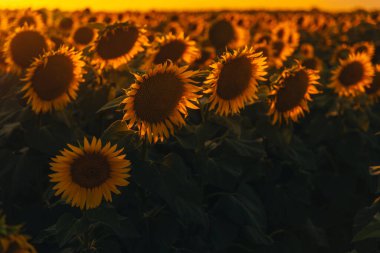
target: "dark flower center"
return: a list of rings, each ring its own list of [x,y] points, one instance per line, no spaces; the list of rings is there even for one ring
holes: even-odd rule
[[[357,61],[354,61],[345,66],[341,71],[338,77],[339,82],[344,86],[349,87],[349,86],[357,84],[358,82],[362,80],[364,73],[364,69],[363,64]]]
[[[281,112],[285,112],[290,110],[298,106],[304,97],[307,91],[309,84],[309,76],[305,70],[301,70],[292,75],[286,78],[283,83],[283,87],[280,88],[277,95],[277,99],[275,107],[276,107],[277,111]]]
[[[243,56],[244,57],[239,57],[231,60],[225,63],[222,68],[217,83],[217,89],[216,91],[219,97],[226,100],[230,100],[242,95],[247,88],[248,88],[253,74],[252,65],[249,59]]]
[[[84,26],[77,29],[74,34],[73,38],[76,43],[82,45],[87,45],[93,40],[94,36],[94,30],[89,27]]]
[[[12,40],[10,44],[10,49],[12,58],[15,63],[22,68],[27,68],[31,64],[33,60],[45,51],[48,47],[47,43],[45,39],[39,32],[35,31],[24,31],[17,34]]]
[[[160,64],[166,62],[167,60],[171,60],[172,62],[176,62],[181,59],[187,47],[185,43],[179,40],[174,40],[162,46],[159,50],[157,54],[154,59],[154,64]]]
[[[272,46],[274,58],[275,56],[276,58],[280,56],[282,52],[285,47],[285,46],[284,42],[280,41],[275,41],[277,42],[273,42]]]
[[[71,167],[71,174],[73,182],[77,184],[82,187],[91,189],[99,186],[103,184],[110,176],[110,165],[106,157],[101,154],[97,153],[85,153],[84,155],[79,157],[72,162]]]
[[[47,58],[46,64],[41,64],[37,67],[31,80],[32,86],[37,94],[42,100],[49,101],[53,100],[66,92],[74,78],[74,74],[73,72],[74,68],[72,60],[67,56],[57,54],[59,55],[52,55]]]
[[[150,77],[142,82],[138,91],[135,96],[134,107],[136,114],[141,120],[151,123],[163,122],[176,108],[181,98],[184,91],[184,83],[173,73],[159,73]]]
[[[139,30],[135,27],[132,26],[127,28],[118,28],[111,32],[107,32],[105,36],[100,39],[97,46],[96,45],[96,50],[99,55],[102,59],[108,60],[117,58],[126,55],[134,46],[138,38]]]
[[[66,31],[71,30],[73,26],[74,22],[71,18],[64,18],[60,21],[59,25],[59,28]]]
[[[233,26],[229,21],[225,20],[220,20],[212,25],[209,31],[209,39],[211,43],[215,48],[219,49],[223,49],[228,46],[228,44],[234,40],[235,40],[236,36],[235,31]]]
[[[370,95],[376,93],[378,90],[379,92],[380,86],[380,72],[376,72],[376,73],[370,86],[371,87],[366,87],[365,89],[366,93]]]

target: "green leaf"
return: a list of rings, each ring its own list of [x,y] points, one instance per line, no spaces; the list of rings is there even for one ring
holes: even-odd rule
[[[126,97],[127,96],[120,96],[118,97],[117,97],[107,103],[100,108],[97,112],[98,113],[106,111],[111,109],[115,109],[119,107],[121,103]]]
[[[380,238],[380,220],[376,219],[375,219],[366,226],[354,236],[353,241],[354,242],[362,241],[367,239],[374,238]]]

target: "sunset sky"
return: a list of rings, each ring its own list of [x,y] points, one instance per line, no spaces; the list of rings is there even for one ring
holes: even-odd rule
[[[36,8],[59,8],[68,10],[79,9],[89,7],[94,10],[123,10],[127,9],[132,10],[169,9],[212,9],[233,8],[237,9],[254,8],[261,8],[302,9],[316,7],[329,10],[348,10],[359,7],[369,9],[380,9],[380,0],[290,0],[286,1],[282,0],[216,0],[212,1],[198,0],[189,0],[185,1],[177,0],[145,0],[141,1],[131,0],[0,0],[0,8],[25,8],[29,7]]]

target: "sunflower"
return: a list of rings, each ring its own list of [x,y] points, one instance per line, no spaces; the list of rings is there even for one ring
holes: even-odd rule
[[[369,98],[370,102],[377,102],[379,97],[380,97],[380,64],[377,64],[375,67],[375,76],[374,76],[372,81],[368,87],[365,87],[365,92]]]
[[[191,37],[196,38],[199,36],[201,36],[204,30],[205,26],[203,20],[199,17],[191,17],[187,19],[186,18],[184,26],[186,29],[186,34],[187,34]]]
[[[35,58],[41,55],[46,51],[48,51],[51,47],[51,43],[46,36],[34,28],[33,27],[23,26],[24,27],[14,29],[16,30],[8,36],[3,46],[3,50],[6,60],[6,62],[12,71],[21,72],[21,70],[28,68]]]
[[[209,100],[210,106],[210,110],[216,109],[216,113],[222,116],[225,116],[238,113],[246,104],[250,104],[257,100],[258,81],[265,81],[266,70],[267,66],[266,58],[262,56],[262,52],[256,53],[253,48],[246,47],[242,49],[233,51],[233,53],[226,52],[218,61],[211,65],[212,70],[205,82],[205,85],[209,87],[203,92],[206,94],[211,94]]]
[[[27,71],[25,79],[23,79],[26,83],[22,89],[25,93],[24,97],[27,99],[27,103],[31,105],[34,112],[39,113],[43,113],[48,112],[54,109],[57,110],[64,108],[69,102],[77,97],[77,91],[79,87],[79,82],[83,81],[84,67],[85,63],[81,59],[81,53],[65,47],[61,47],[58,51],[50,51],[34,61],[31,66]]]
[[[2,237],[0,237],[0,252],[9,253],[35,253],[37,252],[33,246],[28,242],[28,237],[25,236],[20,234],[13,234],[8,236]]]
[[[288,43],[281,40],[276,40],[278,41],[272,41],[269,46],[271,54],[269,58],[271,61],[271,65],[273,65],[277,68],[278,68],[282,67],[284,62],[288,59],[288,57],[292,55],[294,51],[294,48],[289,44]]]
[[[291,31],[290,28],[291,30],[289,23],[287,22],[282,22],[278,24],[272,29],[272,40],[276,41],[277,40],[281,40],[286,41]]]
[[[148,44],[148,40],[146,36],[146,30],[137,26],[137,25],[130,23],[117,23],[112,25],[105,28],[99,35],[93,46],[93,50],[96,56],[95,62],[100,64],[101,69],[108,65],[116,68],[130,61],[136,54],[143,51],[145,46]]]
[[[353,52],[356,53],[362,53],[367,54],[371,59],[374,56],[375,52],[375,47],[374,43],[370,42],[360,42],[353,45]]]
[[[75,20],[73,18],[69,17],[63,17],[63,18],[59,20],[58,27],[58,29],[62,31],[63,32],[70,32],[74,26],[75,24]]]
[[[80,26],[74,29],[73,30],[71,37],[71,39],[72,43],[76,45],[80,49],[85,47],[92,43],[96,38],[97,34],[95,30],[89,26],[83,25],[84,26]]]
[[[302,57],[306,58],[310,58],[314,57],[314,49],[313,45],[308,43],[305,43],[300,46],[300,53]]]
[[[169,33],[175,35],[183,34],[184,33],[184,29],[182,27],[178,22],[174,21],[173,21],[171,22],[170,22],[166,25],[164,29],[164,33]]]
[[[331,64],[335,64],[339,62],[339,60],[347,59],[350,54],[353,53],[353,49],[346,44],[342,44],[335,48],[334,52],[330,61]]]
[[[176,63],[182,61],[188,64],[193,63],[196,59],[200,57],[200,50],[196,46],[196,42],[192,40],[188,37],[184,37],[184,34],[175,35],[171,34],[161,37],[157,37],[154,42],[153,45],[147,54],[151,57],[146,61],[145,67],[150,68],[152,64],[156,65],[165,63],[166,61],[170,61]]]
[[[277,121],[280,124],[284,122],[288,123],[290,119],[295,122],[309,110],[307,102],[312,100],[310,95],[319,93],[316,87],[319,76],[317,71],[307,69],[298,62],[291,68],[285,69],[273,84],[274,89],[270,92],[269,97],[270,108],[268,114],[273,116],[272,122],[274,125]]]
[[[349,55],[348,59],[340,60],[340,64],[338,68],[333,71],[332,81],[329,85],[330,88],[334,89],[336,93],[340,96],[355,96],[364,93],[366,87],[369,87],[372,81],[372,77],[374,76],[374,69],[371,63],[370,57],[368,55],[360,53],[355,55],[354,53]]]
[[[245,45],[249,38],[249,34],[247,30],[237,26],[234,22],[224,18],[214,21],[210,26],[208,32],[208,38],[213,47],[217,50],[223,50],[227,47],[228,48],[235,49]]]
[[[127,180],[130,176],[129,172],[131,163],[122,155],[123,149],[117,149],[117,145],[111,146],[110,142],[103,146],[101,140],[93,137],[91,143],[84,137],[84,145],[79,147],[68,144],[68,148],[63,149],[60,154],[53,158],[50,164],[50,169],[55,172],[49,175],[51,182],[55,183],[54,189],[56,196],[60,195],[69,204],[74,207],[78,207],[81,209],[90,209],[98,207],[101,203],[103,198],[108,202],[112,201],[111,193],[120,194],[120,191],[116,188],[119,186],[126,186],[130,183]]]
[[[21,12],[14,21],[17,28],[18,27],[22,27],[26,26],[33,27],[39,30],[45,26],[41,16],[39,13],[32,11],[28,10],[24,12]]]
[[[184,118],[188,116],[187,108],[198,109],[198,98],[201,96],[197,94],[201,89],[195,85],[196,83],[192,78],[196,76],[197,72],[187,70],[187,66],[179,67],[171,63],[166,62],[155,66],[145,74],[141,76],[135,75],[136,81],[127,92],[127,98],[121,103],[126,105],[124,108],[125,112],[123,120],[128,121],[128,128],[132,128],[136,125],[139,131],[139,136],[147,138],[150,143],[164,140],[165,138],[169,138],[170,134],[174,135],[174,127],[180,127],[186,124]]]

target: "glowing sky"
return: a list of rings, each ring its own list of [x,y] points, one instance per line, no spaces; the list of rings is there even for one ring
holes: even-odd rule
[[[316,7],[323,9],[336,10],[347,10],[359,7],[369,9],[380,8],[380,0],[210,0],[125,0],[0,0],[0,8],[25,8],[29,7],[36,8],[59,8],[68,10],[81,9],[88,7],[94,10],[124,10],[128,9],[132,10],[169,9],[212,9],[233,8],[237,9],[252,8],[272,8],[291,9],[291,8],[302,9]]]

